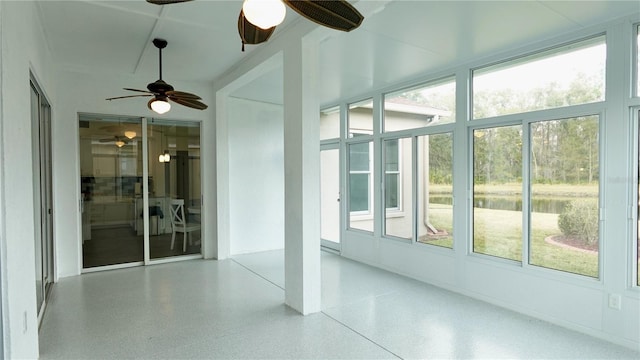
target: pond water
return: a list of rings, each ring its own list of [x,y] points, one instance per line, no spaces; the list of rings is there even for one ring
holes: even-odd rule
[[[521,211],[522,209],[522,198],[518,196],[498,196],[494,195],[488,196],[484,196],[474,195],[474,207],[479,208],[502,210]],[[548,197],[543,198],[539,197],[535,197],[531,202],[533,212],[549,213],[560,214],[565,205],[569,203],[571,199],[564,197],[560,198]],[[431,203],[451,205],[452,201],[451,196],[430,196],[430,201]]]

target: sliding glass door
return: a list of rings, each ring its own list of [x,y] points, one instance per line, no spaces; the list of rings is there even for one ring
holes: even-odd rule
[[[200,133],[199,123],[96,115],[81,114],[79,122],[82,208],[82,249],[84,270],[146,264],[156,259],[178,256],[200,254]]]
[[[179,122],[153,119],[148,121],[147,130],[148,142],[149,236],[149,254],[151,259],[155,259],[201,253],[201,227],[200,222],[201,212],[200,155],[200,132],[199,123]]]
[[[51,107],[34,78],[30,81],[31,89],[32,153],[33,175],[34,227],[35,273],[37,309],[40,320],[46,303],[47,292],[53,281],[53,221],[51,149]]]
[[[80,144],[80,162],[82,206],[82,234],[83,268],[89,268],[132,263],[142,263],[144,259],[142,213],[136,209],[135,205],[142,197],[142,149],[143,143],[140,118],[135,118],[81,115],[79,124]]]

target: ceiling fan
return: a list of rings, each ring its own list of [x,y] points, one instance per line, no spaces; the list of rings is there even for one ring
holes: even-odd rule
[[[129,88],[124,88],[124,90],[146,93],[143,95],[131,95],[108,98],[105,100],[111,100],[135,97],[153,97],[147,104],[148,108],[160,114],[164,114],[170,110],[171,106],[168,99],[181,105],[200,110],[206,109],[207,105],[201,102],[202,99],[197,95],[190,93],[179,91],[175,91],[171,85],[162,80],[162,49],[167,46],[167,40],[155,38],[152,43],[159,49],[159,79],[154,82],[147,85],[147,90],[141,90]],[[190,0],[165,0],[168,1],[177,1],[181,2]]]
[[[130,141],[127,137],[115,136],[109,136],[111,137],[100,139],[99,138],[99,142],[104,143],[113,143],[119,148],[120,148],[125,145]]]
[[[120,124],[110,124],[112,125],[107,125],[100,127],[100,131],[105,131],[111,133],[119,134],[123,134],[127,139],[132,140],[137,136],[140,130],[140,126],[128,126]]]
[[[348,32],[360,26],[364,18],[347,0],[244,0],[243,6],[240,12],[238,22],[238,29],[242,42],[242,51],[245,44],[257,44],[267,41],[275,30],[275,26],[281,23],[284,19],[286,12],[285,4],[304,17],[321,25],[334,29]],[[147,2],[158,5],[164,5],[185,2],[193,0],[147,0]]]

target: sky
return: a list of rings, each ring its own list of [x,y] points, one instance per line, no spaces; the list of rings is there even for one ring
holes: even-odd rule
[[[517,90],[525,90],[542,87],[552,82],[556,82],[566,87],[580,73],[590,75],[604,72],[604,65],[606,61],[606,45],[602,43],[588,47],[561,54],[516,65],[496,71],[490,71],[474,77],[474,92],[504,88],[511,88]]]

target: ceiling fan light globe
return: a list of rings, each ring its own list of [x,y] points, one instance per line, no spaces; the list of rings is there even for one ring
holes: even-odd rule
[[[116,142],[115,140],[115,145],[120,148],[124,146],[125,144],[125,142],[121,140],[117,140]]]
[[[137,133],[134,131],[128,130],[124,132],[125,137],[126,137],[131,140],[132,139],[136,137]]]
[[[151,109],[155,112],[159,114],[164,114],[168,112],[171,108],[171,106],[169,102],[164,100],[154,99],[150,104]]]
[[[286,9],[282,0],[245,0],[243,4],[243,12],[246,19],[256,26],[262,29],[268,29],[278,25],[284,20],[286,13]]]

